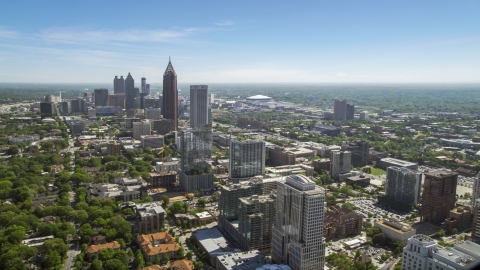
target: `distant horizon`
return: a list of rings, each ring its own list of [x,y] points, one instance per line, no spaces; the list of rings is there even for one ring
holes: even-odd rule
[[[291,84],[300,85],[354,85],[356,84],[361,85],[458,85],[479,84],[480,86],[480,81],[476,82],[216,82],[206,83],[178,82],[179,85],[200,85],[233,84],[272,84],[287,85]],[[69,85],[84,85],[99,84],[103,85],[112,84],[113,88],[113,79],[112,83],[102,82],[0,82],[0,86],[3,84],[22,84],[31,85],[36,84]],[[162,85],[162,82],[149,82],[147,77],[147,84]]]
[[[16,83],[100,83],[113,81],[115,75],[127,75],[129,71],[136,78],[145,77],[152,80],[152,84],[161,83],[163,74],[170,58],[180,81],[187,83],[333,83],[338,84],[391,83],[396,84],[425,83],[429,84],[480,83],[480,68],[479,1],[453,1],[439,0],[415,1],[411,0],[399,1],[313,1],[300,4],[290,1],[195,2],[165,2],[146,0],[133,5],[130,0],[77,2],[53,0],[48,2],[32,1],[27,4],[20,1],[10,1],[3,4],[0,13],[0,81]]]

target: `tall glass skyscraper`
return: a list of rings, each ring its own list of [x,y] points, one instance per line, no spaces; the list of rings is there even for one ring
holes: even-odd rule
[[[230,142],[230,159],[229,166],[230,178],[244,178],[256,176],[264,174],[265,168],[265,142],[257,140],[247,140],[241,141],[232,139]]]

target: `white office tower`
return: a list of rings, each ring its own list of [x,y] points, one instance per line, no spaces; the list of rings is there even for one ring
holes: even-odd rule
[[[422,177],[422,173],[405,168],[392,166],[387,168],[386,179],[385,191],[385,195],[399,202],[414,206],[418,204],[420,199],[421,185]]]
[[[148,120],[143,120],[140,122],[134,122],[133,125],[133,139],[140,140],[142,135],[151,135],[151,122]]]
[[[325,243],[323,237],[324,207],[325,199],[325,190],[314,183],[306,177],[301,175],[293,175],[288,176],[285,183],[277,182],[277,198],[276,221],[272,231],[272,258],[277,263],[286,264],[294,270],[319,270],[324,269],[325,257]]]
[[[409,238],[406,246],[403,251],[402,266],[402,270],[453,270],[474,269],[480,258],[480,245],[470,241],[457,242],[453,247],[443,247],[437,244],[436,241],[429,237],[421,234],[417,234]]]
[[[477,200],[480,199],[480,174],[475,178],[474,178],[473,182],[472,200],[472,206],[475,206]]]
[[[209,123],[208,114],[208,85],[191,85],[190,88],[190,127],[193,128],[204,125]]]

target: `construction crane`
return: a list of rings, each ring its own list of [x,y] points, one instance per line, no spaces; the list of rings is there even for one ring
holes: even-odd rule
[[[165,148],[162,147],[158,152],[157,155],[161,156],[162,160],[161,171],[162,173],[164,169],[164,154]]]

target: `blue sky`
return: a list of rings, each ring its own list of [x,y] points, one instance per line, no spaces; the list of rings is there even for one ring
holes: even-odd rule
[[[180,83],[250,82],[350,82],[409,83],[480,82],[480,1],[339,1],[4,1],[0,10],[0,82],[87,82],[110,83],[115,75],[127,75],[129,71],[137,81],[143,76],[151,83],[161,82],[170,55]]]

